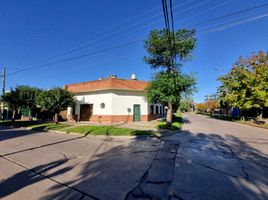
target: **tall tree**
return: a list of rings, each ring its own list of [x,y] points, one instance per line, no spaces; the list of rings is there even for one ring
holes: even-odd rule
[[[161,69],[162,71],[156,75],[150,85],[147,89],[147,97],[150,102],[155,102],[164,103],[168,105],[168,110],[166,120],[167,126],[170,126],[172,122],[172,118],[173,108],[174,103],[178,103],[180,98],[181,92],[186,91],[188,87],[185,87],[190,81],[193,85],[195,81],[188,77],[185,78],[181,75],[180,68],[184,62],[190,59],[192,52],[196,45],[196,39],[194,38],[195,30],[190,30],[184,29],[176,31],[172,40],[172,45],[170,44],[171,36],[173,37],[173,34],[164,29],[162,30],[154,30],[149,34],[148,38],[145,42],[145,48],[148,54],[148,55],[144,57],[144,61],[154,69]],[[189,86],[188,89],[193,87]]]
[[[32,116],[37,107],[36,99],[39,94],[40,94],[42,90],[34,87],[26,86],[19,86],[15,88],[18,94],[18,99],[19,97],[20,101],[22,104],[21,106],[24,108],[28,108],[29,110],[29,119],[32,120]]]
[[[257,54],[253,53],[252,55],[245,58],[240,57],[238,61],[234,64],[231,70],[228,74],[221,76],[219,79],[222,83],[218,90],[219,91],[221,100],[225,102],[234,107],[238,107],[241,111],[246,110],[251,108],[255,108],[259,110],[259,118],[262,119],[263,108],[268,106],[268,53],[267,53],[261,51]]]
[[[74,97],[72,93],[68,91],[61,88],[55,88],[53,89],[41,92],[38,96],[37,99],[38,105],[44,110],[50,111],[50,112],[54,113],[54,119],[55,123],[58,123],[58,115],[61,111],[66,110],[68,106],[72,106],[75,102],[74,101]]]
[[[22,109],[22,103],[20,97],[19,99],[19,94],[17,90],[11,90],[11,91],[6,93],[2,95],[2,100],[8,107],[12,112],[12,120],[14,123],[16,115],[16,114],[21,107]]]

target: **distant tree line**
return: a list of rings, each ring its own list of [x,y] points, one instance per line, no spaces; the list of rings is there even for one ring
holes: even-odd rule
[[[219,96],[222,106],[227,107],[234,107],[239,108],[242,117],[246,116],[251,110],[255,111],[259,119],[262,119],[264,111],[268,106],[268,53],[261,51],[259,53],[255,53],[245,58],[240,57],[238,61],[234,64],[230,72],[220,77],[221,85],[218,89]]]
[[[55,88],[48,90],[43,90],[35,87],[25,86],[17,86],[15,89],[2,95],[1,100],[10,111],[12,111],[12,121],[15,121],[17,115],[21,110],[26,109],[28,113],[29,120],[33,120],[33,117],[37,117],[43,119],[47,117],[54,117],[55,122],[58,123],[58,116],[61,111],[66,110],[68,106],[72,106],[75,102],[74,99],[74,95],[68,91],[61,88]],[[4,120],[5,116],[2,116]]]
[[[180,100],[178,110],[182,112],[186,112],[193,111],[194,109],[194,102],[191,96],[190,96],[186,94],[187,95],[182,96],[182,99]]]
[[[196,104],[196,109],[200,112],[212,113],[215,109],[221,108],[221,110],[225,110],[225,114],[228,115],[228,111],[233,108],[239,109],[240,116],[244,119],[244,117],[256,117],[261,120],[265,113],[267,118],[268,110],[268,53],[261,51],[259,53],[255,53],[245,58],[240,57],[238,61],[234,64],[229,73],[226,74],[220,77],[221,84],[218,88],[217,99],[214,100],[208,99],[203,103]]]
[[[212,113],[215,109],[219,109],[220,108],[220,104],[218,100],[208,100],[202,103],[197,103],[196,106],[197,111],[201,112],[202,113]]]

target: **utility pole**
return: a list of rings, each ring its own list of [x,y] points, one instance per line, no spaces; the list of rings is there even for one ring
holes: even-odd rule
[[[6,69],[7,68],[3,67],[2,74],[2,95],[5,94],[5,88],[6,74]]]
[[[6,69],[7,68],[3,67],[2,74],[2,95],[5,94],[5,89],[6,75]],[[5,102],[1,101],[1,115],[0,117],[3,121],[4,119],[4,103]]]

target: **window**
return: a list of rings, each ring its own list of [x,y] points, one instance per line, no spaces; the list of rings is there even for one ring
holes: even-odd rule
[[[154,107],[156,108],[156,110],[155,114],[159,114],[159,106]]]
[[[154,114],[154,106],[152,105],[150,105],[150,114]]]

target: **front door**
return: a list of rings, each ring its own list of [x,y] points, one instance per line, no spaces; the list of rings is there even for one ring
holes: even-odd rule
[[[139,106],[139,104],[135,104],[133,110],[134,111],[133,116],[133,121],[136,122],[141,120],[140,104]]]
[[[80,121],[90,121],[91,115],[92,117],[93,108],[93,104],[81,104],[80,107]]]

